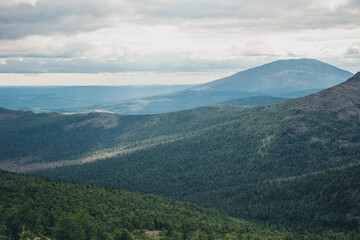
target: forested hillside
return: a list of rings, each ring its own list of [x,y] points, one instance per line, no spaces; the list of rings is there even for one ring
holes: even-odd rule
[[[317,231],[332,229],[338,231],[349,231],[359,229],[360,209],[360,165],[339,169],[299,177],[270,180],[249,184],[241,184],[238,186],[223,189],[199,196],[195,195],[185,200],[196,202],[205,206],[219,209],[232,215],[257,221],[259,223],[270,225],[282,225],[297,231],[301,231],[304,229],[313,229]]]
[[[358,162],[360,150],[357,146],[357,135],[360,130],[360,124],[359,119],[353,118],[346,120],[337,119],[337,112],[318,112],[302,110],[279,111],[279,105],[243,109],[236,119],[217,125],[209,130],[190,137],[173,142],[161,144],[145,150],[140,150],[130,154],[76,166],[59,168],[41,173],[49,176],[84,182],[120,187],[133,191],[148,192],[181,198],[185,196],[236,185],[240,183],[250,183],[278,177],[290,177],[347,165]]]
[[[237,219],[230,218],[215,211],[202,208],[192,204],[179,202],[155,196],[135,193],[129,193],[122,190],[56,181],[48,179],[31,177],[0,171],[0,240],[27,239],[47,239],[68,240],[97,239],[101,240],[108,239],[120,240],[141,239],[232,239],[301,239],[308,237],[325,240],[327,236],[342,238],[348,236],[341,234],[331,234],[323,237],[316,234],[297,234],[266,228],[261,228]]]
[[[357,133],[360,132],[360,124],[357,118],[346,120],[337,119],[337,113],[327,112],[316,113],[312,111],[292,110],[293,118],[288,119],[286,114],[282,116],[273,112],[275,106],[257,108],[255,115],[252,108],[244,110],[242,117],[197,136],[170,143],[160,145],[123,156],[77,166],[58,168],[54,170],[43,171],[36,174],[74,181],[124,188],[131,191],[137,191],[158,194],[184,200],[188,200],[223,210],[233,215],[245,217],[252,219],[261,219],[261,215],[257,211],[244,213],[237,210],[242,207],[239,203],[230,201],[221,201],[208,197],[215,191],[219,191],[225,188],[232,189],[280,177],[290,177],[343,166],[358,162],[360,151],[358,147]],[[291,224],[309,227],[325,226],[323,222],[327,215],[320,211],[314,223],[308,225],[307,218],[291,218],[285,214],[273,219],[281,224],[291,219]],[[227,198],[227,192],[219,192],[219,199]],[[301,214],[302,210],[313,209],[302,206],[301,210],[291,214]],[[313,206],[315,210],[322,204]],[[340,211],[343,217],[347,212]],[[293,210],[298,206],[295,201]],[[257,123],[262,122],[261,128]],[[266,205],[261,209],[268,209]],[[341,214],[336,211],[332,214]],[[331,218],[330,222],[337,221]],[[349,224],[344,222],[342,226]]]
[[[182,138],[194,135],[203,130],[218,124],[235,118],[240,109],[223,106],[224,107],[210,107],[157,115],[139,115],[135,116],[104,113],[95,113],[66,115],[55,113],[29,114],[25,112],[8,110],[4,109],[0,111],[0,145],[0,164],[4,170],[9,164],[16,165],[10,170],[17,171],[15,166],[42,162],[51,162],[59,160],[68,160],[96,154],[100,152],[110,152],[129,147],[134,147],[174,139]]]

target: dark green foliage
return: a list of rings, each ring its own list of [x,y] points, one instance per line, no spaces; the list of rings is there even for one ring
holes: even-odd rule
[[[248,238],[255,239],[287,239],[297,235],[287,232],[253,226],[245,222],[230,218],[215,211],[199,207],[193,204],[180,202],[155,196],[135,193],[129,193],[122,190],[56,181],[48,179],[19,175],[0,171],[0,239],[32,239],[36,236],[60,240],[104,239],[124,240],[137,239],[154,239],[143,230],[159,230],[158,235],[161,239],[244,239]],[[305,235],[298,235],[297,239],[302,239]],[[314,235],[321,239],[325,239],[318,235]],[[346,235],[332,235],[340,237]]]
[[[174,113],[155,115],[124,116],[100,113],[93,113],[81,115],[63,115],[54,113],[50,114],[34,114],[14,119],[8,119],[0,121],[0,161],[9,160],[15,160],[21,163],[48,162],[66,159],[66,160],[88,155],[98,150],[117,147],[136,146],[142,140],[159,141],[169,136],[177,135],[186,136],[200,130],[233,118],[233,114],[226,116],[223,115],[231,110],[227,107],[207,107],[202,109],[190,110],[179,113]]]
[[[241,112],[236,114],[232,121],[226,121],[221,124],[214,125],[211,129],[199,133],[192,137],[158,146],[123,156],[77,166],[65,167],[36,173],[69,180],[124,188],[128,190],[153,193],[182,199],[192,195],[245,183],[251,183],[279,177],[290,177],[343,166],[357,162],[360,157],[360,149],[349,144],[353,134],[360,131],[360,124],[358,119],[352,119],[345,121],[338,120],[334,112],[318,112],[297,110],[279,111],[280,106],[272,105],[267,107],[243,108]]]
[[[297,231],[303,231],[303,229],[313,229],[319,231],[327,229],[332,229],[338,231],[350,231],[359,229],[360,205],[360,166],[353,166],[348,168],[295,178],[273,180],[261,182],[229,188],[211,192],[205,195],[193,196],[187,199],[201,204],[208,207],[215,207],[234,216],[255,220],[261,223],[269,225],[283,225]]]
[[[244,200],[232,202],[232,196],[226,201],[228,194],[240,187],[245,187],[249,184],[255,184],[280,177],[291,177],[344,166],[357,162],[360,157],[360,149],[352,145],[353,136],[360,131],[360,124],[358,118],[352,118],[345,120],[339,120],[336,112],[326,111],[294,110],[284,110],[287,103],[263,107],[243,108],[232,120],[216,125],[209,130],[199,133],[195,136],[174,142],[165,144],[119,157],[72,167],[64,167],[36,173],[42,175],[74,181],[124,188],[128,190],[159,194],[193,202],[203,205],[223,210],[234,216],[241,216],[249,219],[260,220],[271,222],[272,214],[280,209],[254,206],[251,210],[246,210],[246,206],[238,206],[242,203],[252,205]],[[318,208],[322,204],[314,205],[312,209],[303,203],[300,208],[291,212],[289,216],[285,213],[274,217],[274,222],[297,229],[311,228],[310,229],[324,228],[348,231],[356,228],[356,224],[343,220],[340,226],[334,226],[337,216],[344,216],[345,212],[342,208],[328,215]],[[308,213],[319,211],[317,215],[301,215],[306,209]],[[325,219],[329,217],[333,224],[328,224]],[[313,192],[309,191],[309,198],[315,196]],[[251,195],[243,196],[251,202]],[[220,191],[225,188],[229,189],[229,193]],[[220,195],[213,196],[214,191]],[[312,184],[308,182],[310,190]],[[311,221],[307,219],[314,217]]]

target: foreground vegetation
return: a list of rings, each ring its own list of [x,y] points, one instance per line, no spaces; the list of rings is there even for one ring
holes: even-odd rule
[[[78,240],[87,239],[152,239],[156,236],[160,239],[280,239],[327,239],[330,235],[335,239],[345,239],[357,235],[331,234],[322,235],[309,233],[301,234],[254,226],[243,221],[231,218],[212,210],[202,208],[192,204],[180,202],[150,195],[126,192],[122,190],[63,182],[42,178],[31,177],[0,171],[0,239],[32,239],[36,237],[56,239],[74,239]]]

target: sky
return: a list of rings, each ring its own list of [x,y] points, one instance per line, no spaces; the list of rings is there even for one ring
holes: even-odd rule
[[[360,71],[360,0],[222,0],[74,0],[0,0],[0,85],[120,85],[143,84],[190,84],[206,82],[230,75],[239,71],[280,59],[301,58],[314,58],[354,73]]]

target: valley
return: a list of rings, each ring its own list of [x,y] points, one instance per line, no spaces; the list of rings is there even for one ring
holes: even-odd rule
[[[124,148],[120,150],[107,149],[103,149],[102,151],[91,154],[91,156],[72,160],[64,160],[48,162],[28,163],[25,157],[19,160],[5,160],[0,162],[0,169],[12,172],[24,173],[41,170],[47,169],[51,169],[64,166],[78,165],[82,164],[119,156],[119,155],[123,155],[132,153],[141,150],[150,148],[160,144],[163,144],[179,140],[180,138],[176,138],[169,140],[163,140],[159,142],[155,142],[150,144],[141,144],[135,147],[130,147]]]

